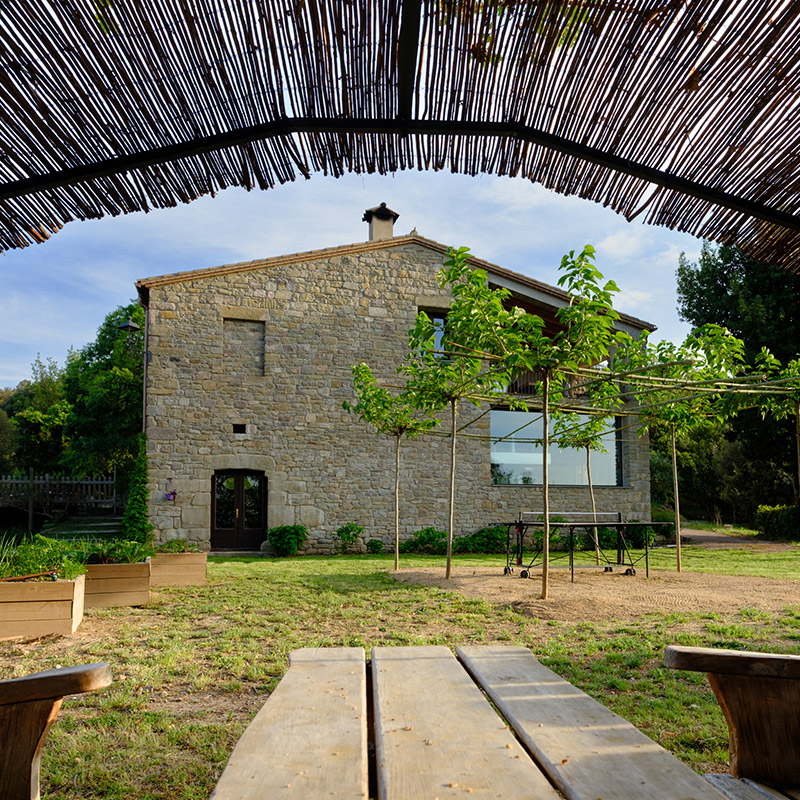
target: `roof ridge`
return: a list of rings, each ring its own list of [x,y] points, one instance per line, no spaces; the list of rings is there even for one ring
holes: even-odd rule
[[[418,244],[445,255],[451,250],[449,246],[415,233],[411,233],[402,236],[341,245],[222,265],[143,278],[134,282],[140,297],[150,289],[198,279],[206,279],[229,274],[234,274],[318,260],[336,255],[357,254],[410,244]],[[471,254],[467,258],[471,265],[494,275],[503,277],[527,287],[540,291],[564,302],[569,300],[569,293],[560,288],[506,268]],[[656,330],[656,325],[619,311],[622,320],[638,328]]]

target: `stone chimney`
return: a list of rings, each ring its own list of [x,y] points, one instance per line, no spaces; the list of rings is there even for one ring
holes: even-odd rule
[[[393,238],[393,226],[399,216],[399,214],[386,207],[386,203],[381,203],[380,206],[365,211],[362,220],[369,223],[369,241],[389,239]]]

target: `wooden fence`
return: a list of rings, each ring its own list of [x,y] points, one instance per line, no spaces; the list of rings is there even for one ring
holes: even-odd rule
[[[14,475],[0,476],[0,506],[7,506],[38,511],[48,515],[57,510],[79,511],[108,510],[115,514],[120,508],[114,477],[92,477],[80,478],[58,475],[35,475],[32,471],[27,475]]]

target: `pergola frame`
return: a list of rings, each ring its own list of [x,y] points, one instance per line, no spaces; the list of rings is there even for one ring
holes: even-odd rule
[[[630,219],[647,210],[647,220],[720,242],[741,244],[753,255],[800,272],[800,129],[799,6],[788,0],[695,2],[691,0],[321,0],[98,0],[20,1],[0,6],[0,103],[0,250],[43,240],[68,221],[175,205],[232,185],[263,189],[316,172],[388,172],[412,167],[523,176],[561,192],[601,202]]]

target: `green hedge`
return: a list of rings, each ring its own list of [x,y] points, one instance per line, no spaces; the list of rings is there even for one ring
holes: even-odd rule
[[[400,553],[410,554],[408,553],[441,555],[446,553],[447,543],[447,533],[429,526],[414,533],[411,538],[401,543],[399,548]]]
[[[280,556],[294,556],[298,551],[307,538],[308,532],[306,527],[300,523],[293,525],[285,525],[272,528],[267,531],[267,537],[276,554]]]
[[[775,506],[759,505],[756,511],[755,518],[755,528],[769,538],[795,541],[800,539],[800,510],[795,506]]]
[[[453,552],[459,554],[506,554],[507,530],[505,525],[482,528],[466,536],[453,537]],[[447,533],[432,527],[427,527],[416,532],[407,540],[401,543],[399,552],[407,554],[425,554],[446,555]],[[569,529],[556,523],[551,526],[550,537],[551,549],[564,550],[569,549]],[[629,547],[640,549],[644,547],[645,530],[649,539],[649,545],[653,544],[656,534],[652,528],[637,528],[630,531],[627,541]],[[606,550],[615,548],[617,544],[617,530],[598,525],[598,539],[600,548]],[[581,527],[575,527],[575,550],[594,549],[594,544],[591,529],[587,530]],[[541,549],[543,538],[543,531],[532,531],[530,538],[534,549]],[[512,539],[512,550],[515,545]]]
[[[126,539],[144,543],[152,542],[153,534],[153,526],[149,523],[147,514],[149,494],[148,485],[148,466],[146,448],[146,437],[140,433],[138,440],[138,449],[131,476],[128,501],[125,508],[122,521],[122,529]]]
[[[480,529],[469,535],[454,537],[453,542],[453,553],[493,554],[506,552],[506,526],[489,526]],[[400,553],[406,553],[444,555],[447,550],[447,533],[432,527],[427,527],[416,532],[407,540],[400,545]]]

